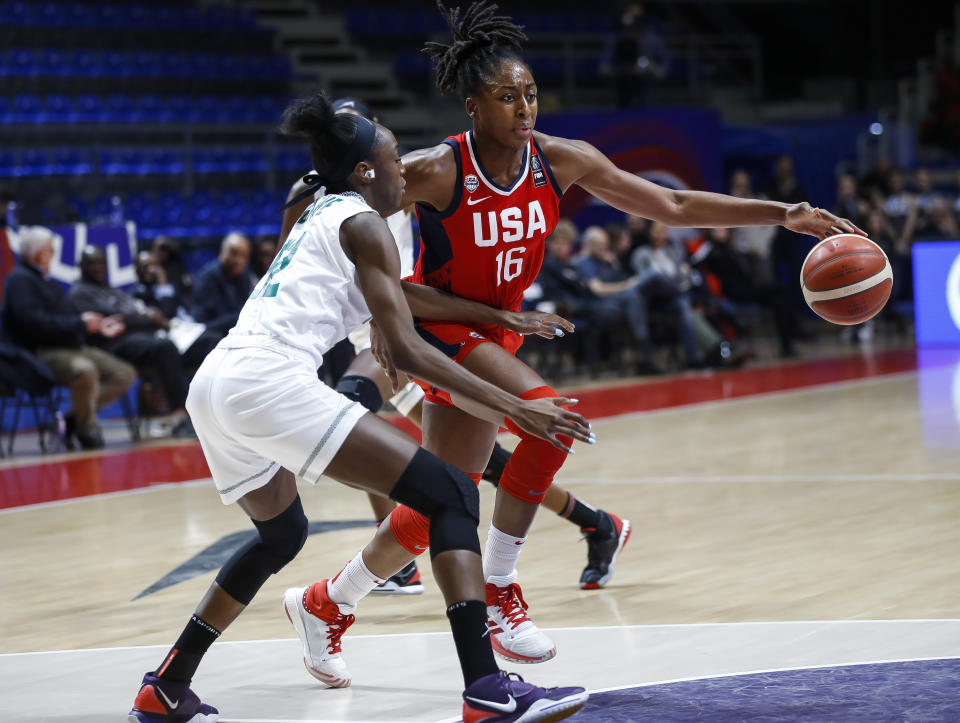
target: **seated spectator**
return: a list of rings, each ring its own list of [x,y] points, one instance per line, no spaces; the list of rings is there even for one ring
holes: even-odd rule
[[[657,282],[652,291],[660,289],[668,309],[677,314],[678,326],[688,368],[698,368],[717,365],[732,365],[742,363],[742,356],[733,354],[730,345],[694,304],[692,291],[696,280],[687,261],[686,253],[669,244],[669,227],[655,221],[650,228],[650,243],[635,250],[631,260],[632,267],[639,277],[641,289],[648,285],[648,280]],[[656,296],[653,300],[656,309]]]
[[[188,380],[176,346],[170,339],[156,335],[157,330],[170,330],[170,321],[156,308],[151,308],[126,293],[108,286],[105,254],[100,248],[89,246],[83,250],[80,262],[81,278],[71,289],[69,297],[80,310],[119,317],[122,329],[121,333],[109,339],[93,338],[92,342],[118,357],[132,364],[139,370],[147,369],[159,380],[173,425],[171,435],[177,437],[196,436],[185,408],[188,386]]]
[[[736,304],[756,304],[769,308],[773,314],[780,345],[780,352],[783,357],[791,357],[796,355],[795,342],[799,334],[798,321],[789,300],[787,292],[779,286],[757,282],[746,269],[741,258],[731,246],[729,229],[723,228],[708,229],[708,241],[697,251],[696,258],[699,268],[712,274],[718,280],[724,300],[732,303],[732,310],[736,322]]]
[[[752,226],[731,229],[731,241],[734,249],[741,254],[748,266],[751,273],[765,281],[769,281],[771,277],[771,253],[773,241],[777,231],[777,226]],[[749,173],[744,170],[738,170],[731,175],[731,195],[741,198],[764,198],[763,194],[755,193],[752,188],[752,183]]]
[[[176,345],[181,355],[181,359],[189,382],[204,359],[220,340],[221,335],[196,322],[189,313],[175,286],[167,282],[163,268],[156,262],[151,251],[143,251],[138,254],[136,265],[138,281],[133,287],[131,295],[144,303],[148,309],[158,309],[163,316],[170,321],[169,335]]]
[[[230,233],[223,240],[218,258],[206,266],[197,276],[192,314],[195,320],[205,324],[208,328],[224,337],[236,323],[241,309],[255,285],[247,268],[251,253],[251,244],[247,237],[238,233]]]
[[[890,190],[884,201],[883,210],[894,230],[898,248],[906,248],[909,244],[913,237],[917,216],[917,207],[916,198],[906,190],[903,172],[895,168],[889,175],[889,186]]]
[[[852,174],[844,173],[838,179],[837,199],[833,209],[833,213],[849,219],[859,226],[864,222],[868,211],[868,204],[859,194],[856,178]]]
[[[161,235],[156,237],[152,246],[153,257],[163,270],[166,278],[175,288],[178,296],[187,304],[191,302],[194,289],[194,280],[182,256],[178,241],[168,236]]]
[[[589,361],[595,361],[600,332],[626,323],[633,338],[637,360],[636,373],[654,373],[658,371],[649,358],[652,350],[647,322],[645,301],[636,288],[638,279],[631,277],[615,283],[585,278],[571,260],[576,230],[569,221],[562,220],[547,241],[547,254],[537,280],[545,299],[556,303],[558,312],[584,323],[586,335],[591,337],[586,347]]]
[[[914,233],[918,236],[934,236],[940,232],[939,226],[942,221],[940,208],[946,205],[944,196],[936,191],[933,186],[932,176],[927,168],[918,168],[915,174],[916,195],[915,199],[917,211]]]
[[[250,262],[250,269],[255,282],[264,276],[275,258],[279,250],[277,239],[272,236],[262,236],[253,244],[253,251]]]
[[[52,370],[57,382],[70,387],[72,406],[65,416],[68,448],[72,448],[74,435],[84,449],[103,448],[103,435],[97,420],[97,412],[123,395],[136,380],[136,371],[130,364],[99,348],[85,345],[86,338],[104,342],[120,336],[124,328],[119,317],[107,316],[90,310],[82,311],[72,303],[58,282],[47,277],[54,254],[53,235],[49,228],[21,228],[20,261],[5,281],[0,317],[4,331],[11,340],[32,352]]]

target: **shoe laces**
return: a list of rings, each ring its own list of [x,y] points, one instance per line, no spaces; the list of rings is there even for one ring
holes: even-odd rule
[[[328,651],[332,654],[337,654],[341,652],[341,638],[345,631],[352,625],[356,617],[352,614],[345,615],[341,613],[336,615],[332,621],[327,621],[328,633]]]
[[[515,628],[530,619],[526,613],[528,606],[523,598],[521,590],[517,583],[513,583],[505,587],[497,587],[497,593],[496,604],[505,621],[510,627]]]

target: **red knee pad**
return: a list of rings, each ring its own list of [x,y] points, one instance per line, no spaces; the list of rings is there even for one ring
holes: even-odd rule
[[[397,541],[405,550],[414,555],[420,555],[429,548],[429,519],[420,513],[404,505],[398,505],[389,515],[390,530]],[[480,483],[481,473],[469,475],[476,485]]]
[[[555,475],[568,455],[547,441],[531,435],[519,428],[513,421],[508,419],[505,424],[510,431],[520,437],[520,441],[505,467],[499,485],[504,491],[518,499],[533,504],[540,504],[553,481]],[[549,386],[542,386],[530,390],[520,395],[522,399],[530,400],[544,398],[553,398],[562,396]],[[559,439],[568,447],[572,444],[573,438],[560,434]]]

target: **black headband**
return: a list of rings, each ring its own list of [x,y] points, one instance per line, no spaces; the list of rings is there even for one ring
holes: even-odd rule
[[[376,136],[376,124],[363,116],[353,115],[356,120],[356,133],[341,161],[330,171],[322,177],[315,173],[308,174],[302,178],[307,188],[285,204],[281,210],[285,210],[297,204],[304,199],[314,195],[321,188],[336,183],[342,183],[350,175],[357,163],[368,157]]]
[[[331,184],[344,182],[358,163],[368,157],[373,146],[376,134],[376,124],[362,116],[354,115],[356,126],[356,133],[348,148],[338,164],[323,175],[323,180]]]

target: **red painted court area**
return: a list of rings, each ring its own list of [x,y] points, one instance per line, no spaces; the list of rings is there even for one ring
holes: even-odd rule
[[[810,387],[916,370],[918,364],[915,350],[897,350],[862,355],[644,381],[583,390],[566,390],[566,395],[580,399],[577,411],[592,420],[619,415]],[[134,489],[160,484],[206,478],[209,474],[199,443],[130,450],[0,469],[0,509]],[[401,428],[419,438],[417,428],[403,417],[393,421]]]

